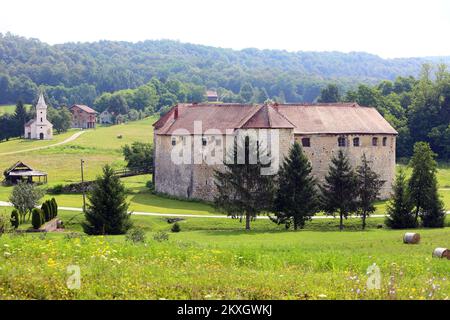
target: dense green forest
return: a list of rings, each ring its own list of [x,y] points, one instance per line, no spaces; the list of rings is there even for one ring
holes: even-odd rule
[[[313,52],[291,52],[276,50],[245,49],[240,51],[189,44],[166,40],[158,41],[147,41],[135,43],[111,41],[102,41],[91,43],[69,43],[51,46],[36,39],[28,39],[7,33],[0,36],[0,103],[15,103],[18,99],[31,104],[40,85],[53,97],[52,105],[70,104],[76,102],[91,105],[101,93],[140,87],[155,78],[161,81],[175,80],[208,88],[218,89],[224,101],[238,100],[242,98],[241,91],[250,88],[258,92],[259,100],[268,97],[278,101],[295,102],[310,102],[316,99],[324,85],[331,82],[337,82],[342,90],[346,90],[361,82],[372,84],[384,79],[393,80],[398,76],[417,76],[423,62],[439,62],[450,63],[450,57],[438,58],[383,59],[377,56],[365,53]]]

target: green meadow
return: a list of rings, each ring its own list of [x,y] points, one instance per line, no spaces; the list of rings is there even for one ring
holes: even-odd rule
[[[367,231],[359,231],[359,219],[346,220],[346,232],[337,232],[338,220],[318,220],[308,223],[305,230],[299,232],[287,231],[267,220],[259,219],[254,222],[252,231],[246,232],[237,220],[223,219],[189,218],[179,222],[182,232],[170,233],[171,225],[162,217],[132,216],[134,224],[143,228],[146,233],[145,243],[132,243],[123,236],[91,237],[82,235],[80,224],[83,214],[63,211],[59,214],[66,223],[66,233],[9,235],[0,236],[0,299],[448,299],[450,295],[449,272],[449,261],[431,258],[432,249],[450,243],[449,228],[433,230],[419,230],[423,240],[417,245],[402,244],[403,231],[376,229],[376,224],[382,223],[382,219],[372,218]],[[66,284],[69,276],[67,268],[74,265],[80,267],[81,285],[80,289],[69,289]],[[375,264],[379,268],[380,286],[370,289],[367,285],[370,275],[366,270]],[[168,232],[169,240],[160,242],[154,240],[152,236],[161,231]]]
[[[152,194],[146,186],[152,175],[123,178],[132,211],[205,215],[205,218],[185,218],[180,222],[181,232],[172,234],[170,225],[164,217],[132,215],[133,224],[145,230],[146,239],[145,243],[131,243],[123,236],[90,237],[83,235],[81,225],[84,217],[81,213],[61,210],[59,215],[66,225],[65,232],[42,234],[8,234],[0,237],[0,299],[448,299],[450,295],[449,274],[449,261],[430,257],[434,248],[450,245],[450,223],[448,218],[446,228],[434,230],[418,230],[423,238],[419,245],[406,245],[401,242],[404,231],[386,230],[382,218],[368,218],[368,230],[361,231],[359,218],[345,220],[345,232],[338,232],[338,219],[317,219],[307,223],[305,230],[297,232],[288,231],[266,219],[258,219],[253,222],[251,231],[244,231],[244,227],[238,220],[206,218],[212,214],[219,215],[209,203],[177,200]],[[76,140],[60,146],[15,154],[7,154],[62,142],[78,131],[71,131],[57,136],[51,141],[26,141],[17,139],[0,144],[0,171],[20,160],[49,174],[49,184],[43,188],[80,181],[80,160],[85,159],[85,179],[92,180],[99,174],[103,165],[108,163],[117,169],[126,166],[121,151],[122,146],[137,141],[152,142],[152,124],[156,118],[150,118],[139,121],[87,131]],[[450,209],[450,165],[440,164],[438,174],[441,195],[448,210]],[[72,290],[67,287],[67,268],[73,265],[79,266],[81,273],[81,289]],[[82,197],[78,194],[54,195],[60,206],[81,208]],[[379,289],[369,289],[366,284],[369,279],[367,269],[375,264],[379,267],[381,280]],[[7,201],[12,188],[0,186],[0,201]],[[162,231],[169,233],[169,240],[160,242],[153,239],[154,235]],[[377,213],[385,213],[386,202],[378,202]],[[0,214],[8,217],[12,208],[0,208]],[[26,229],[31,225],[25,224],[20,229]]]

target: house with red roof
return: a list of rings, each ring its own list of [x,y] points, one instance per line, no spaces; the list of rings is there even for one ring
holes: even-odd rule
[[[69,109],[72,114],[72,128],[90,129],[96,127],[97,117],[97,112],[93,109],[85,105],[79,105],[75,104],[69,108]]]

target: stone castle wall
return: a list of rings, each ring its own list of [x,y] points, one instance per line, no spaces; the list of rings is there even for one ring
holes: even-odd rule
[[[301,144],[301,139],[305,137],[310,138],[310,147],[304,147],[303,149],[310,160],[313,168],[313,173],[319,182],[323,182],[324,178],[327,173],[331,158],[341,149],[347,154],[353,167],[357,166],[360,162],[361,156],[365,153],[368,160],[372,162],[372,167],[386,182],[381,192],[381,198],[388,198],[392,189],[392,184],[395,174],[395,136],[389,135],[385,136],[363,135],[310,135],[306,136],[294,135],[292,129],[278,129],[279,137],[279,144],[280,164],[288,153],[294,139]],[[194,157],[199,156],[203,159],[202,164],[174,164],[171,158],[171,153],[173,149],[172,139],[176,140],[176,147],[190,142],[191,148],[194,143],[193,138],[174,137],[155,134],[154,140],[155,150],[155,183],[156,191],[173,195],[178,197],[208,200],[213,200],[215,191],[214,174],[215,170],[224,170],[224,164],[211,165],[206,163],[205,152],[206,146],[200,145],[196,150],[196,154],[191,154],[191,163],[194,163]],[[212,136],[204,136],[207,141],[207,146],[214,146],[225,156],[224,146],[225,136],[220,144],[216,142],[216,138]],[[345,147],[338,147],[338,137],[345,137],[347,142]],[[356,136],[360,139],[360,147],[353,146],[353,140]],[[378,146],[372,146],[372,137],[378,137]],[[386,137],[386,146],[383,146],[383,137]]]

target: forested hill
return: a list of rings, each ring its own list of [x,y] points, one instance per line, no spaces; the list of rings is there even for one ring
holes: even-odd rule
[[[385,59],[367,53],[311,52],[290,52],[275,50],[244,49],[239,51],[170,41],[146,41],[137,43],[106,41],[91,43],[70,43],[51,46],[36,39],[29,39],[9,34],[0,35],[0,103],[15,102],[19,99],[29,102],[34,99],[37,86],[62,87],[70,91],[81,102],[90,103],[102,93],[141,86],[156,77],[161,80],[174,79],[210,88],[222,89],[224,93],[238,94],[244,84],[250,84],[257,90],[261,90],[270,98],[279,97],[287,102],[312,101],[318,96],[324,84],[331,81],[338,82],[343,89],[347,89],[354,84],[362,82],[374,83],[382,79],[393,79],[398,76],[417,76],[423,62],[444,62],[450,64],[450,57],[431,58]]]

